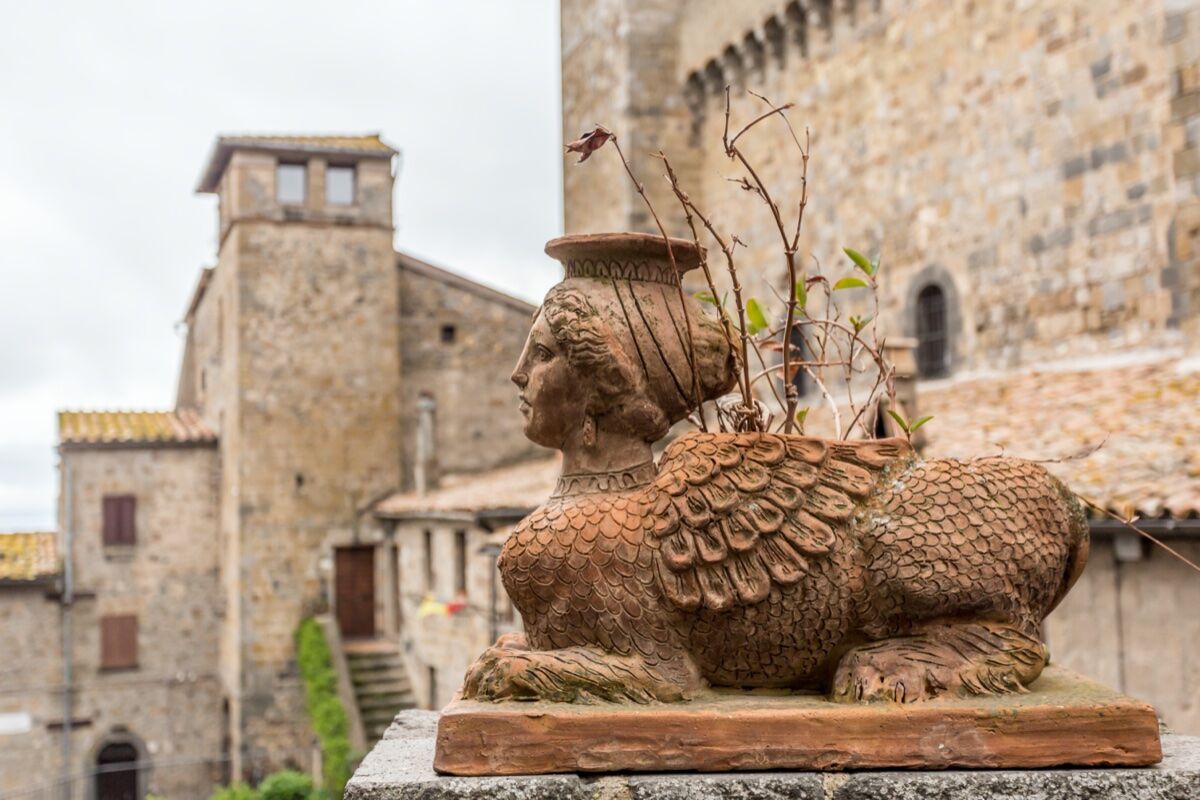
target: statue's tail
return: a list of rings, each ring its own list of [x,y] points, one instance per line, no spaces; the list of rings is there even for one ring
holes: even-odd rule
[[[1047,614],[1056,607],[1081,575],[1086,565],[1090,547],[1090,528],[1083,502],[1060,481],[1054,479],[1068,512],[1069,520],[1068,526],[1069,548],[1063,579]]]

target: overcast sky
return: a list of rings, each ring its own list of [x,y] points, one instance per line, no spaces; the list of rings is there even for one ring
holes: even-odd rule
[[[215,197],[194,195],[194,186],[214,137],[221,132],[380,133],[403,153],[396,195],[396,247],[534,301],[559,275],[540,248],[562,229],[557,3],[552,0],[469,0],[365,2],[207,2],[5,3],[0,31],[0,531],[51,527],[55,524],[55,411],[64,408],[170,408],[183,338],[179,323],[200,267],[216,262]]]

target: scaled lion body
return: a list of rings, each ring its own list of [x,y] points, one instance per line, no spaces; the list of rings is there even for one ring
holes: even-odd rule
[[[1077,577],[1087,557],[1087,525],[1074,497],[1039,465],[1012,459],[922,460],[897,439],[854,443],[770,434],[690,433],[668,447],[650,484],[626,490],[556,496],[524,520],[509,538],[499,562],[504,584],[525,623],[526,636],[508,636],[475,662],[464,685],[465,697],[564,700],[678,700],[713,685],[817,688],[840,700],[914,700],[937,695],[1017,691],[1038,676],[1048,657],[1036,634],[1040,622]]]

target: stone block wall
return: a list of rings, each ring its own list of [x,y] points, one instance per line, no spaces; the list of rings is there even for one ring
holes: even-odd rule
[[[39,784],[50,784],[62,770],[61,752],[62,732],[55,727],[63,719],[60,608],[55,599],[47,595],[54,587],[38,585],[25,587],[0,586],[0,651],[6,654],[0,669],[0,720],[5,721],[0,733],[0,797]]]
[[[438,520],[406,520],[398,523],[394,535],[398,558],[400,611],[403,622],[401,640],[415,697],[420,707],[439,709],[449,702],[460,687],[467,668],[491,643],[491,580],[495,579],[498,634],[522,630],[520,618],[506,595],[493,557],[479,552],[486,544],[503,540],[504,530],[494,535],[476,526],[471,515],[464,515],[460,521]],[[466,531],[466,592],[460,594],[456,588],[456,553],[455,532]],[[465,603],[465,607],[454,614],[419,616],[421,601],[427,596],[441,602],[456,601]],[[432,550],[427,563],[425,531],[429,531]],[[432,583],[428,579],[426,564],[433,563]]]
[[[698,146],[668,151],[675,161],[699,163],[696,180],[684,186],[723,228],[748,244],[741,256],[743,282],[760,300],[787,291],[774,226],[765,208],[726,178],[740,174],[721,151],[725,84],[733,84],[732,131],[767,108],[745,89],[797,104],[789,116],[800,134],[811,129],[810,202],[801,247],[829,271],[849,270],[842,246],[884,255],[884,329],[894,335],[912,331],[918,285],[938,275],[960,299],[956,369],[1005,368],[1042,360],[1177,344],[1192,315],[1191,202],[1189,129],[1194,41],[1193,2],[1138,4],[1116,0],[949,4],[920,0],[843,3],[760,1],[736,5],[690,0],[678,11],[676,75],[659,97],[660,106],[688,96]],[[611,111],[598,90],[588,92],[593,70],[630,88],[662,76],[617,70],[633,34],[622,29],[585,62],[567,44],[605,16],[598,10],[568,3],[563,5],[564,65],[564,124]],[[799,199],[798,158],[787,128],[774,119],[740,141],[786,209]],[[610,152],[595,155],[601,169],[566,169],[565,205],[569,231],[610,229],[622,221],[594,199],[611,193]],[[628,116],[619,120],[629,141],[647,124]],[[676,231],[681,221],[672,203],[658,206]],[[659,184],[661,170],[648,167],[639,175],[647,185]]]
[[[418,400],[423,394],[435,399],[435,446],[437,467],[444,473],[484,470],[545,453],[523,436],[523,419],[517,411],[517,390],[508,378],[519,359],[535,307],[408,258],[399,256],[399,338],[401,349],[401,429],[403,438],[404,488],[411,486],[416,455]]]
[[[74,687],[73,719],[80,721],[72,737],[73,773],[85,774],[94,768],[100,748],[111,742],[133,743],[141,758],[156,765],[145,774],[147,789],[163,796],[186,796],[220,784],[227,768],[222,710],[223,692],[218,672],[218,652],[221,622],[226,613],[219,588],[219,560],[216,546],[218,459],[214,447],[150,447],[145,448],[66,450],[63,454],[60,520],[71,529],[76,598],[72,608]],[[100,620],[107,615],[131,615],[137,617],[137,667],[111,670],[101,663]],[[102,536],[104,495],[131,494],[136,497],[136,545],[104,546]],[[47,645],[61,671],[61,646],[57,640]],[[88,797],[88,779],[77,781],[74,797]],[[55,754],[62,744],[52,735]],[[62,769],[57,760],[50,774]],[[53,717],[61,721],[61,709]]]
[[[286,225],[247,221],[233,226],[222,249],[221,271],[230,253],[238,299],[236,423],[227,417],[222,433],[226,467],[237,473],[226,499],[233,527],[226,546],[240,602],[236,638],[239,654],[241,767],[251,774],[290,764],[306,765],[311,742],[294,656],[293,633],[301,618],[329,602],[319,569],[323,542],[335,531],[351,536],[372,501],[400,484],[400,375],[396,299],[398,291],[390,229],[312,223]]]

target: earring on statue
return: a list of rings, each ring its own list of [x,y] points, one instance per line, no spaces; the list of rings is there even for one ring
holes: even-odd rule
[[[583,444],[587,447],[594,447],[596,443],[596,429],[595,420],[593,416],[589,414],[585,418],[583,425],[583,433],[582,431]]]

